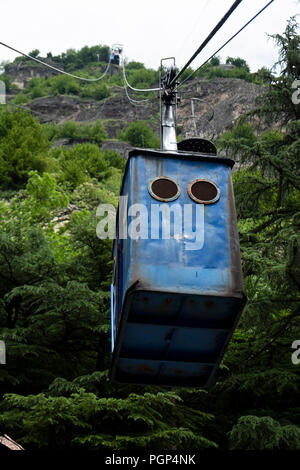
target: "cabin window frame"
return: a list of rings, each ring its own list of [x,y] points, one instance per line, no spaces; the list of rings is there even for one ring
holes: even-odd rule
[[[194,180],[189,184],[188,189],[188,194],[191,199],[195,202],[199,204],[203,204],[207,205],[214,204],[220,200],[221,194],[220,188],[217,185],[217,184],[210,180],[205,178],[201,178]],[[216,190],[217,192],[216,196],[212,199],[208,200],[203,200],[196,197],[192,192],[192,188],[194,184],[198,183],[199,182],[203,182],[211,184]]]
[[[181,193],[181,188],[179,183],[172,178],[162,175],[151,179],[148,184],[148,191],[151,196],[152,197],[157,200],[163,202],[171,202],[179,198],[179,197]],[[169,198],[165,198],[161,197],[156,194],[155,193],[152,188],[153,183],[161,179],[168,180],[175,184],[177,188],[177,193],[173,196]]]

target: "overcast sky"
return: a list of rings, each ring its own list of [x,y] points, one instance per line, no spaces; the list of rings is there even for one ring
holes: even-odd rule
[[[125,56],[129,59],[142,62],[147,66],[157,69],[162,57],[176,56],[177,66],[183,66],[211,30],[230,7],[234,0],[173,0],[169,1],[157,0],[110,0],[0,0],[0,41],[27,53],[36,48],[40,50],[43,57],[49,51],[55,54],[65,51],[69,48],[79,49],[85,45],[108,44],[120,43],[124,45]],[[300,4],[298,0],[275,0],[263,13],[220,53],[223,62],[229,56],[245,58],[253,72],[263,66],[271,67],[277,60],[277,51],[272,40],[267,38],[267,34],[282,33],[289,18],[300,12]],[[192,67],[198,66],[269,1],[267,0],[244,0],[239,6],[202,54],[193,62]],[[16,54],[0,45],[0,60],[13,60]]]

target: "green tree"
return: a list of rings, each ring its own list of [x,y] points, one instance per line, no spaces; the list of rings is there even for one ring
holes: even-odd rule
[[[250,72],[250,69],[246,61],[243,59],[239,57],[235,58],[231,57],[227,57],[226,62],[226,64],[230,64],[234,66],[239,68],[243,68],[246,69],[247,72]]]
[[[298,33],[298,24],[293,16],[288,22],[286,29],[282,35],[278,34],[270,36],[275,42],[279,49],[279,60],[275,66],[279,65],[281,69],[281,73],[277,76],[273,74],[265,75],[265,80],[269,85],[268,93],[262,95],[258,103],[258,107],[253,113],[266,120],[269,125],[272,121],[277,122],[284,126],[291,121],[295,121],[300,119],[300,106],[291,99],[294,90],[292,86],[295,80],[299,79],[300,73],[300,37]]]
[[[224,359],[218,384],[212,394],[217,399],[217,409],[212,410],[216,415],[221,409],[224,414],[228,413],[228,428],[232,427],[232,416],[241,417],[229,435],[230,447],[242,449],[275,448],[293,448],[298,437],[299,415],[299,372],[291,362],[291,344],[299,336],[300,240],[299,235],[300,193],[299,154],[300,146],[299,105],[292,103],[292,88],[287,86],[294,81],[294,68],[290,66],[288,75],[283,61],[282,75],[276,77],[271,75],[265,94],[260,97],[257,108],[242,119],[232,130],[221,137],[218,144],[229,156],[238,160],[239,168],[234,174],[234,182],[246,292],[248,297],[247,307]],[[255,114],[273,124],[272,128],[257,136],[250,123]],[[286,30],[282,37],[294,41],[289,22]],[[286,127],[274,129],[274,123],[278,123],[278,115]],[[285,57],[285,64],[290,60],[287,46]],[[291,437],[290,446],[287,442],[287,435]]]
[[[120,139],[125,141],[129,143],[134,146],[148,148],[158,148],[160,144],[159,139],[154,133],[152,129],[147,122],[140,120],[130,123],[128,127],[124,131],[120,132],[119,137]]]
[[[20,188],[26,183],[30,171],[35,170],[42,172],[47,169],[48,163],[46,153],[49,147],[49,142],[41,126],[36,118],[32,117],[29,111],[20,110],[18,109],[12,112],[6,108],[0,114],[0,183],[3,188]]]
[[[168,450],[174,447],[178,450],[199,450],[217,447],[215,443],[203,436],[204,426],[212,417],[199,411],[193,411],[181,404],[181,397],[172,392],[135,394],[131,393],[127,398],[99,398],[94,394],[85,392],[83,387],[76,393],[72,394],[70,398],[62,397],[48,397],[43,394],[24,397],[10,394],[5,397],[4,404],[7,409],[0,418],[0,425],[13,432],[22,444],[31,448],[52,449],[60,449],[79,448],[110,451],[135,450],[151,451],[158,450]],[[18,425],[22,422],[23,426]]]
[[[73,188],[86,181],[90,178],[97,178],[100,180],[105,177],[108,170],[108,164],[99,148],[96,144],[85,143],[83,144],[78,144],[67,150],[63,151],[60,157],[59,163],[61,170],[61,181],[66,182],[68,186]]]
[[[35,57],[35,58],[39,56],[40,52],[38,49],[35,49],[30,52],[29,53],[30,56]]]
[[[211,62],[209,62],[211,66],[219,66],[221,62],[220,58],[221,57],[215,56],[209,61]]]
[[[245,416],[239,418],[238,422],[229,433],[229,444],[231,450],[300,450],[300,429],[293,425],[289,425],[281,426],[279,422],[269,417]]]

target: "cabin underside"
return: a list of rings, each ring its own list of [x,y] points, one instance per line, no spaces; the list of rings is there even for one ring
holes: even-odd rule
[[[210,295],[185,294],[170,292],[165,292],[136,290],[127,294],[125,299],[114,350],[111,371],[111,378],[117,382],[175,386],[206,387],[212,378],[243,309],[245,302],[243,294],[238,297],[230,297]]]

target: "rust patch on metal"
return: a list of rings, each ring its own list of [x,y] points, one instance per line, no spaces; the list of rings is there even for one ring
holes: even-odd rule
[[[138,371],[147,373],[151,373],[155,372],[155,369],[147,364],[143,364],[139,365],[137,369],[138,369]]]
[[[184,375],[185,374],[183,370],[179,369],[176,369],[174,370],[175,374],[180,375]]]

